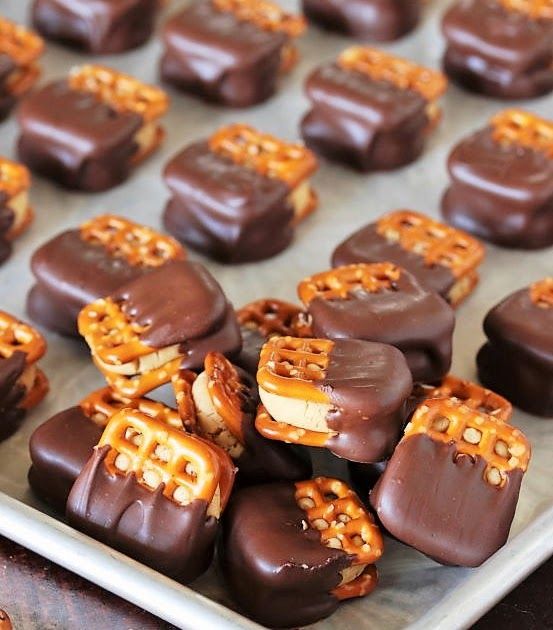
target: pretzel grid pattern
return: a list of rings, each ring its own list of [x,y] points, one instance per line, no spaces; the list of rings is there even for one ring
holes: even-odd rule
[[[20,193],[28,190],[30,183],[30,175],[28,170],[25,166],[7,159],[0,157],[0,192],[4,193],[9,197],[14,197]]]
[[[482,261],[484,254],[484,249],[478,240],[461,231],[434,220],[420,213],[408,210],[399,210],[383,216],[377,223],[377,232],[391,242],[397,242],[403,249],[422,256],[425,265],[430,267],[437,265],[447,267],[456,278],[463,276],[474,269]]]
[[[325,546],[343,549],[346,553],[355,557],[352,566],[363,564],[372,564],[381,557],[383,550],[383,539],[378,527],[355,493],[343,481],[325,477],[318,477],[311,480],[296,483],[295,499],[299,507],[305,511],[310,526],[320,532],[321,540]]]
[[[209,141],[210,150],[228,158],[238,164],[254,170],[266,177],[283,181],[289,186],[293,188],[312,173],[315,169],[317,164],[314,154],[300,143],[287,143],[269,134],[264,134],[247,125],[241,124],[234,124],[222,128],[212,135]]]
[[[477,411],[454,399],[434,399],[425,401],[416,411],[406,428],[403,440],[417,434],[427,434],[432,440],[455,444],[458,453],[468,455],[472,457],[481,456],[488,464],[485,475],[486,480],[492,483],[490,475],[494,469],[499,475],[498,482],[493,485],[504,485],[506,472],[516,469],[526,470],[530,456],[530,445],[521,431],[484,413]]]
[[[0,311],[0,356],[4,358],[9,358],[15,351],[20,351],[26,354],[26,360],[28,365],[34,363],[44,355],[46,348],[46,343],[41,334],[32,327],[27,324],[20,321],[4,311]]]
[[[546,19],[553,20],[553,0],[499,0],[502,6],[507,10],[522,13],[531,19]]]
[[[549,159],[553,159],[553,123],[534,114],[520,109],[511,109],[500,112],[489,121],[493,131],[493,137],[496,142],[506,145],[518,145],[544,153]]]
[[[156,120],[166,112],[168,107],[168,97],[162,90],[156,87],[142,83],[133,77],[103,66],[87,64],[73,69],[70,73],[68,81],[71,89],[89,93],[119,112],[139,114],[146,121]]]
[[[274,298],[255,300],[241,308],[236,314],[240,325],[249,328],[257,329],[266,338],[276,335],[305,337],[311,334],[307,313],[297,306]]]
[[[0,17],[0,52],[9,56],[18,66],[23,67],[32,64],[42,53],[44,46],[43,40],[36,34],[22,26],[14,23],[4,18]]]
[[[148,227],[114,215],[101,215],[81,225],[80,229],[81,239],[93,244],[102,246],[112,256],[125,259],[132,266],[158,267],[171,260],[181,260],[185,258],[184,250],[179,243],[170,237],[165,236]]]
[[[447,80],[443,73],[421,66],[410,61],[380,50],[368,47],[354,46],[342,52],[338,58],[338,64],[347,71],[355,71],[368,76],[375,81],[383,81],[390,83],[403,90],[410,90],[418,92],[425,99],[431,103],[444,94],[447,88]]]
[[[261,29],[266,31],[275,32],[282,32],[291,37],[297,37],[305,31],[306,26],[306,22],[303,16],[285,12],[282,8],[275,4],[266,0],[213,0],[214,6],[220,11],[233,13],[237,20],[251,22]]]
[[[349,299],[351,295],[358,291],[373,293],[390,290],[395,290],[397,282],[402,274],[400,268],[389,262],[368,264],[362,263],[343,266],[311,276],[299,283],[298,288],[298,294],[303,303],[307,306],[313,299],[318,298],[326,300],[340,300]]]
[[[547,277],[531,285],[530,290],[530,296],[533,303],[540,308],[544,308],[546,309],[553,308],[553,277]]]
[[[111,448],[104,461],[109,473],[126,476],[132,472],[136,475],[137,482],[151,491],[157,489],[145,481],[145,474],[152,473],[164,484],[163,493],[168,499],[181,503],[178,499],[178,489],[183,487],[183,495],[189,498],[189,502],[197,498],[206,500],[209,505],[216,494],[220,472],[218,460],[214,453],[205,443],[191,435],[174,429],[136,410],[124,409],[110,419],[97,447],[109,445]],[[121,454],[128,465],[124,471],[117,466],[116,460]]]

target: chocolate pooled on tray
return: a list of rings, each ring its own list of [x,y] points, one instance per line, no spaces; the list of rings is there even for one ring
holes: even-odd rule
[[[530,445],[521,431],[484,413],[473,409],[453,399],[436,399],[427,401],[417,409],[392,457],[370,496],[370,500],[382,524],[391,535],[443,564],[473,567],[481,564],[506,543],[516,508],[521,482],[530,457]]]
[[[157,268],[172,261],[182,260],[187,256],[181,245],[173,239],[148,227],[114,215],[101,215],[82,224],[79,228],[62,232],[40,247],[31,257],[31,268],[36,280],[27,297],[27,311],[32,319],[43,326],[64,335],[78,336],[77,319],[80,310],[90,302],[110,294],[124,284]]]
[[[343,162],[362,171],[393,169],[414,161],[422,153],[426,139],[442,117],[437,101],[447,89],[447,81],[443,74],[380,50],[366,47],[354,46],[343,51],[336,61],[321,66],[309,75],[304,88],[312,106],[301,122],[302,135],[308,146],[329,159]]]
[[[308,311],[314,335],[334,339],[360,339],[390,344],[400,349],[404,354],[415,381],[433,383],[442,378],[450,368],[452,351],[452,336],[455,323],[454,312],[442,297],[421,285],[411,273],[388,262],[371,264],[361,263],[344,266],[316,274],[301,281],[298,286],[298,294]]]
[[[478,282],[478,267],[484,256],[484,248],[476,239],[461,231],[450,227],[419,213],[409,210],[398,210],[385,215],[357,231],[336,247],[332,255],[332,265],[337,267],[355,263],[371,263],[389,261],[400,266],[410,272],[422,285],[439,294],[455,307],[470,294]]]
[[[276,90],[279,77],[293,68],[299,57],[294,40],[306,29],[304,17],[284,12],[278,5],[267,0],[195,0],[186,8],[166,22],[163,32],[164,55],[161,61],[161,74],[163,79],[179,88],[208,100],[235,107],[248,107],[268,99]]]
[[[298,143],[288,143],[243,124],[234,124],[220,129],[207,140],[194,143],[175,156],[167,165],[164,172],[164,179],[172,194],[164,213],[164,225],[176,238],[207,255],[225,263],[237,263],[264,259],[275,255],[287,247],[293,238],[294,227],[317,207],[317,196],[310,184],[309,178],[317,168],[317,161],[313,153]]]
[[[229,457],[220,448],[137,410],[126,408],[112,416],[91,456],[73,486],[67,502],[67,519],[72,526],[159,571],[186,583],[193,580],[206,570],[212,559],[219,519],[229,497],[233,482],[234,468]]]
[[[164,0],[82,0],[35,0],[32,9],[32,18],[34,26],[44,37],[93,54],[110,54],[122,52],[139,46],[148,40],[154,29],[156,19]]]
[[[376,587],[378,579],[374,563],[381,558],[383,551],[382,536],[370,513],[365,509],[353,491],[342,481],[324,477],[296,483],[277,483],[255,486],[238,491],[232,498],[223,519],[223,536],[218,551],[225,580],[235,601],[249,617],[268,627],[295,627],[307,625],[333,614],[342,600],[369,595]]]
[[[132,398],[141,396],[168,382],[179,369],[202,369],[207,352],[216,351],[232,356],[240,352],[241,338],[235,311],[216,281],[202,264],[178,260],[162,266],[125,284],[108,296],[91,303],[82,310],[78,319],[79,331],[90,347],[94,362],[111,386],[120,394]]]
[[[477,358],[479,378],[485,385],[502,394],[520,408],[530,413],[547,417],[553,416],[553,277],[548,277],[510,295],[489,311],[484,321],[484,330],[489,340],[479,350]]]
[[[39,78],[41,71],[37,62],[44,50],[43,40],[31,31],[0,16],[0,123],[6,118],[22,96],[30,90]]]
[[[514,99],[534,98],[553,90],[553,10],[549,2],[541,0],[461,0],[454,4],[444,16],[442,28],[447,44],[444,60],[444,67],[449,77],[466,89],[497,98]]]
[[[532,249],[553,246],[553,122],[519,109],[510,109],[499,113],[492,118],[486,127],[470,135],[455,146],[448,159],[448,169],[452,181],[442,200],[442,213],[449,222],[478,236],[502,246]]]
[[[160,88],[147,85],[132,77],[106,67],[95,65],[84,65],[73,69],[67,78],[50,83],[25,98],[18,110],[18,119],[21,132],[18,143],[19,157],[30,169],[70,189],[94,192],[106,190],[123,182],[137,165],[157,149],[165,136],[159,121],[168,108],[168,98]]]
[[[303,0],[303,10],[308,20],[326,29],[363,39],[377,41],[389,41],[394,40],[406,34],[415,28],[419,21],[424,4],[423,0],[351,0],[344,2],[337,0]]]

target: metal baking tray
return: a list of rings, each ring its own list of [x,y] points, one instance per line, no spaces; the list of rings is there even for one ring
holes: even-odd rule
[[[231,605],[213,568],[188,589],[73,530],[55,518],[32,495],[25,480],[30,461],[27,446],[32,430],[51,415],[76,403],[85,394],[103,384],[81,343],[46,333],[49,349],[41,364],[51,380],[51,392],[45,401],[29,415],[19,433],[0,445],[0,533],[182,628],[250,628],[259,627],[224,606]],[[512,421],[524,430],[533,443],[533,459],[526,475],[509,543],[480,568],[471,570],[440,566],[414,550],[389,540],[380,567],[381,585],[370,597],[344,604],[332,617],[315,625],[319,628],[457,628],[467,627],[553,552],[553,485],[550,480],[553,445],[553,423],[516,411]],[[439,200],[447,182],[445,162],[449,150],[459,138],[483,124],[503,104],[464,93],[452,85],[444,101],[444,120],[430,141],[424,156],[412,165],[392,173],[360,175],[324,162],[314,180],[321,201],[319,210],[298,228],[294,244],[277,258],[256,264],[228,267],[205,261],[236,306],[258,297],[271,296],[294,300],[296,280],[328,267],[331,249],[349,233],[386,211],[407,206],[438,217]],[[249,110],[235,111],[207,105],[171,90],[172,107],[167,119],[168,136],[161,150],[120,187],[99,195],[70,194],[36,177],[31,195],[37,217],[32,229],[16,242],[14,256],[0,268],[0,307],[24,318],[25,295],[33,282],[28,263],[34,249],[55,234],[101,212],[118,213],[159,228],[161,212],[168,195],[160,177],[163,164],[185,144],[205,136],[220,125],[236,121],[247,122],[288,139],[298,138],[298,122],[308,106],[301,87],[306,74],[318,63],[334,57],[351,42],[345,38],[325,33],[312,27],[300,43],[302,60],[291,76],[283,80],[279,93],[267,103]],[[487,310],[506,294],[553,271],[553,250],[527,253],[488,247],[479,287],[458,311],[454,345],[454,374],[475,379],[475,355],[484,338],[480,325]],[[428,4],[422,24],[413,34],[385,48],[437,68],[444,45],[439,32],[439,19],[448,3],[436,0]],[[157,62],[162,48],[155,39],[145,47],[123,55],[101,58],[101,62],[157,83]],[[44,60],[45,80],[64,75],[71,67],[87,58],[49,43]],[[15,157],[16,123],[12,120],[0,126],[0,155]],[[25,22],[30,4],[29,0],[2,0],[0,10],[6,17]],[[545,116],[553,111],[552,96],[521,105]],[[181,4],[172,2],[171,11]],[[295,4],[283,2],[290,10]]]

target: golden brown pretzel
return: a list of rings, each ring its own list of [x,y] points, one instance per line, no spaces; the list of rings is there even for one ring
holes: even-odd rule
[[[365,596],[371,593],[376,587],[378,583],[378,574],[375,565],[368,565],[360,575],[355,580],[340,585],[332,591],[333,594],[337,599],[342,600]]]
[[[29,325],[20,321],[11,315],[3,311],[0,311],[0,357],[8,358],[16,351],[25,352],[27,364],[29,365],[34,363],[43,356],[46,350],[46,342],[40,333],[35,329]]]
[[[36,372],[32,386],[25,394],[24,398],[19,405],[22,409],[28,410],[34,407],[40,403],[48,393],[50,388],[48,379],[44,373],[40,368],[36,368]]]
[[[8,55],[19,67],[28,66],[35,62],[42,53],[44,49],[44,42],[39,36],[24,27],[2,17],[0,17],[0,53]]]
[[[553,159],[553,122],[540,117],[532,113],[519,109],[509,109],[496,114],[490,121],[494,140],[503,145],[517,145],[535,150],[544,153],[548,158]]]
[[[23,192],[25,192],[29,189],[31,181],[29,170],[21,164],[2,157],[0,157],[0,192],[4,193],[10,198],[14,197]]]
[[[176,400],[178,413],[181,421],[185,429],[191,432],[195,432],[197,424],[197,417],[196,410],[192,394],[192,386],[196,378],[196,374],[190,370],[182,369],[178,369],[173,375],[171,379],[174,394]]]
[[[553,4],[552,0],[499,0],[502,6],[507,10],[522,13],[531,19],[540,20],[547,20],[545,19],[553,20]]]
[[[239,21],[246,21],[254,24],[263,30],[281,32],[285,33],[290,37],[297,37],[305,31],[306,27],[306,21],[304,17],[286,12],[276,4],[267,0],[212,0],[215,7],[220,11],[233,13]]]
[[[530,290],[530,296],[533,303],[540,308],[553,308],[553,277],[547,277],[531,285]]]
[[[332,437],[332,433],[316,431],[295,426],[287,423],[274,420],[266,410],[264,406],[260,404],[258,407],[255,423],[255,427],[260,434],[266,438],[291,444],[299,444],[312,447],[325,447],[329,439]]]
[[[114,215],[101,215],[90,220],[81,225],[80,230],[81,239],[92,244],[102,246],[112,256],[125,259],[130,265],[135,266],[158,267],[172,260],[183,260],[186,256],[185,250],[175,239],[161,234],[151,228]]]
[[[275,335],[303,337],[311,337],[312,333],[307,313],[296,305],[274,298],[266,298],[257,300],[247,304],[237,311],[237,317],[241,326],[258,330],[265,339]]]
[[[349,299],[351,294],[360,291],[372,293],[393,289],[401,274],[401,269],[392,263],[385,262],[372,264],[360,263],[343,266],[327,271],[319,273],[305,279],[299,283],[297,291],[302,302],[307,306],[314,298],[320,298],[325,300],[342,299]]]
[[[507,472],[515,469],[526,470],[531,452],[529,442],[521,431],[485,413],[472,409],[458,400],[450,398],[427,400],[418,407],[406,428],[403,440],[408,440],[412,435],[427,434],[432,440],[455,444],[458,453],[473,457],[480,456],[488,463],[484,479],[493,486],[502,486],[505,482]]]

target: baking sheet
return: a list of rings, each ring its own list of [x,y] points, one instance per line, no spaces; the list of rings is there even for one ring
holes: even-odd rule
[[[31,495],[25,479],[29,463],[27,443],[34,428],[53,414],[72,405],[104,382],[90,361],[86,349],[77,342],[46,333],[49,349],[41,364],[52,382],[50,396],[28,416],[20,432],[0,446],[0,532],[184,628],[254,627],[250,623],[196,596],[194,590],[224,605],[230,604],[213,569],[189,590],[53,520],[38,501]],[[513,420],[531,439],[535,453],[524,482],[509,544],[482,567],[475,570],[443,567],[401,544],[389,540],[380,566],[380,587],[368,598],[344,604],[332,617],[316,625],[320,628],[450,628],[467,627],[540,562],[553,553],[553,485],[550,481],[553,445],[553,424],[516,411]],[[271,296],[294,300],[296,280],[328,267],[330,252],[345,236],[386,211],[407,206],[439,218],[439,199],[448,182],[444,163],[452,145],[471,130],[483,125],[503,104],[464,93],[452,85],[444,101],[445,116],[421,160],[401,170],[384,174],[360,175],[325,162],[313,180],[321,199],[320,209],[298,228],[294,244],[279,257],[256,264],[228,267],[204,260],[236,306],[258,297]],[[28,263],[33,250],[54,235],[102,212],[114,212],[158,228],[167,193],[160,177],[163,164],[184,145],[210,134],[218,126],[232,122],[246,122],[290,140],[298,138],[298,122],[308,106],[301,87],[306,74],[317,64],[333,58],[350,43],[346,38],[325,33],[313,27],[300,43],[302,60],[291,76],[284,80],[279,93],[267,103],[249,110],[235,111],[207,105],[169,89],[173,104],[167,119],[168,136],[160,151],[119,188],[97,195],[70,194],[36,177],[31,194],[37,218],[31,230],[16,242],[14,255],[0,270],[0,307],[24,318],[25,294],[33,282]],[[509,292],[553,272],[553,249],[531,252],[504,251],[488,245],[480,286],[458,311],[454,345],[453,373],[475,379],[475,355],[484,339],[480,324],[488,309]],[[435,0],[429,5],[421,25],[415,33],[384,48],[437,68],[443,47],[438,21],[448,3]],[[101,62],[155,83],[161,47],[155,39],[142,49],[122,55],[101,58]],[[65,75],[71,66],[85,61],[86,57],[49,44],[44,60],[45,80]],[[10,18],[25,22],[30,0],[0,0],[0,13]],[[0,154],[13,158],[17,129],[13,120],[0,126]],[[520,104],[535,112],[551,116],[553,100],[552,96]],[[296,2],[282,2],[288,9],[296,8]],[[191,258],[202,259],[192,251]]]

